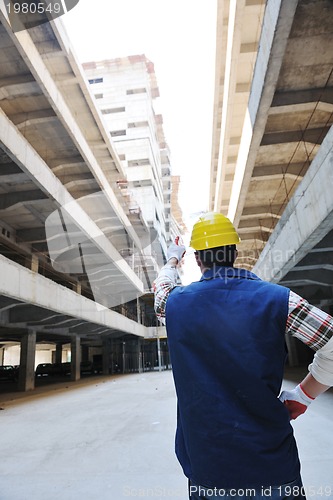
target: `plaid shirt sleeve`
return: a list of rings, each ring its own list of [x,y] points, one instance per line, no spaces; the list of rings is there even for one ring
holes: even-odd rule
[[[318,382],[329,387],[333,386],[333,317],[310,304],[304,299],[293,292],[290,292],[289,299],[289,314],[287,322],[287,332],[294,336],[316,351],[312,362],[309,366],[309,371]]]
[[[287,321],[286,333],[296,337],[315,351],[313,361],[309,366],[309,371],[318,382],[329,387],[333,385],[333,318],[328,314],[316,307],[311,305],[304,299],[291,291],[289,297],[289,315]]]
[[[310,304],[304,299],[290,290],[289,301],[289,313],[287,323],[286,333],[296,337],[311,348],[316,351],[323,347],[331,338],[333,334],[333,318],[328,314],[316,307]]]
[[[154,301],[154,306],[157,318],[165,325],[165,313],[166,303],[169,295],[173,288],[176,286],[177,282],[178,273],[176,267],[166,264],[161,270],[153,286],[155,298]]]

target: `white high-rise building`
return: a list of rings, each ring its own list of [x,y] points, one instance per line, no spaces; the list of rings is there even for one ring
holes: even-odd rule
[[[83,66],[98,106],[105,120],[106,127],[109,132],[127,176],[123,183],[119,182],[119,187],[127,190],[130,197],[132,210],[139,210],[145,220],[151,228],[157,232],[157,237],[164,250],[169,237],[171,212],[171,187],[169,151],[164,137],[162,116],[154,112],[154,100],[159,94],[153,63],[147,59],[145,55],[138,55],[121,58],[85,63]]]

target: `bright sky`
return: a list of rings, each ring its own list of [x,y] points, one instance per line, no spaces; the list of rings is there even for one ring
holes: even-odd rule
[[[211,149],[215,56],[216,28],[216,0],[80,0],[78,5],[71,11],[62,17],[76,54],[81,62],[119,57],[144,53],[154,64],[161,97],[155,105],[156,112],[162,113],[164,121],[164,132],[171,151],[172,174],[181,175],[180,201],[186,222],[190,225],[193,218],[197,219],[197,213],[208,209],[208,199]]]
[[[181,176],[180,195],[179,199],[183,212],[183,216],[189,230],[197,219],[199,213],[208,209],[208,202],[211,150],[214,86],[217,0],[80,0],[78,5],[62,18],[75,51],[81,62],[106,59],[138,54],[144,54],[153,62],[160,92],[160,97],[155,104],[155,111],[163,115],[165,136],[171,152],[172,174]],[[199,277],[201,273],[194,260],[193,252],[189,248],[184,261],[182,282],[186,284]],[[185,244],[189,243],[187,234]]]

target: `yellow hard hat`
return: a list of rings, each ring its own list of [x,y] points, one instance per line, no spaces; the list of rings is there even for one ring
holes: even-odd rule
[[[200,217],[198,221],[194,224],[191,236],[190,246],[196,250],[201,250],[223,246],[240,243],[240,239],[233,225],[227,217],[219,213],[213,212],[208,212]]]

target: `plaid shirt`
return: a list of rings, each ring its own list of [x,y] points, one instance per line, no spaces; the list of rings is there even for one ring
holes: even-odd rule
[[[328,314],[316,307],[308,303],[305,299],[290,291],[289,298],[289,307],[286,328],[286,334],[296,337],[309,347],[316,351],[325,346],[333,335],[333,318]],[[162,271],[156,280],[154,286],[155,290],[155,310],[158,318],[163,324],[165,321],[165,313],[166,303],[170,292],[176,286],[177,274],[177,269],[167,264]],[[333,361],[333,355],[329,356]]]

